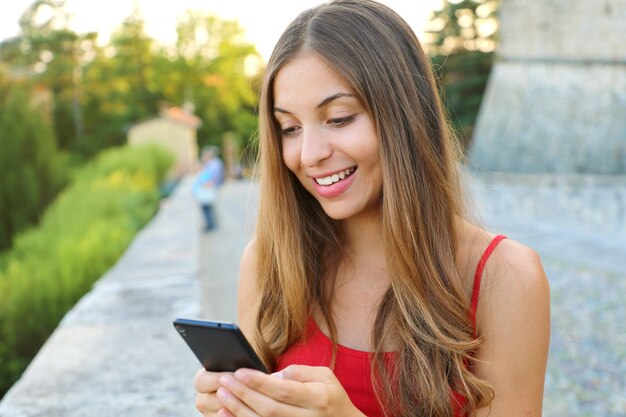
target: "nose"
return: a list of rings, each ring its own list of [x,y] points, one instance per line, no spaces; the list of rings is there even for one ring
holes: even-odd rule
[[[308,129],[304,129],[303,134],[301,152],[300,158],[303,165],[313,167],[318,165],[332,155],[333,149],[332,144],[327,134],[323,130],[323,128],[312,127]]]

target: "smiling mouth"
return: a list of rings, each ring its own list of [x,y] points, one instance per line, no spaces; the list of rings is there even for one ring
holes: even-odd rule
[[[352,175],[356,171],[356,167],[352,167],[329,176],[319,178],[315,178],[316,183],[320,185],[327,186],[334,184]]]

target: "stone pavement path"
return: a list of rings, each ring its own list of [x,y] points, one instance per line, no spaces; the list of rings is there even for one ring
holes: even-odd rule
[[[240,258],[245,246],[252,236],[258,188],[246,180],[236,181],[232,180],[225,183],[220,192],[216,208],[218,227],[213,231],[201,233],[200,265],[203,279],[201,285],[203,298],[202,309],[203,318],[233,322],[237,321],[236,295]]]
[[[611,417],[626,416],[626,242],[589,236],[577,236],[561,231],[546,228],[534,229],[527,224],[500,226],[510,237],[527,244],[540,253],[551,287],[551,343],[549,355],[544,404],[544,417]]]
[[[544,401],[544,417],[609,417],[626,416],[626,243],[598,236],[576,235],[531,221],[514,224],[497,218],[491,225],[491,229],[531,246],[541,255],[551,286],[552,332]],[[221,223],[219,230],[204,236],[202,253],[206,261],[205,268],[213,271],[204,275],[204,313],[209,316],[235,320],[236,314],[234,308],[239,256],[251,233],[257,189],[253,183],[249,189],[247,182],[227,183],[222,190],[218,210]]]

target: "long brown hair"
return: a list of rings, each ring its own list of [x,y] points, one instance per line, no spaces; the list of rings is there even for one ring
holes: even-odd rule
[[[373,381],[379,399],[389,415],[416,416],[452,416],[452,389],[468,399],[468,409],[473,410],[488,403],[493,394],[488,385],[470,372],[472,352],[480,342],[474,338],[468,314],[469,302],[464,292],[456,263],[457,221],[463,214],[455,151],[437,92],[430,64],[413,32],[404,20],[388,7],[370,0],[336,0],[304,12],[293,21],[280,38],[269,61],[262,89],[259,109],[260,123],[259,169],[260,173],[260,197],[256,236],[258,260],[257,270],[260,296],[255,342],[269,368],[275,367],[277,356],[305,335],[307,320],[315,307],[320,310],[334,341],[336,334],[329,306],[328,278],[335,272],[344,237],[336,222],[328,217],[317,202],[283,164],[280,137],[273,114],[273,85],[277,72],[302,51],[314,52],[345,78],[373,119],[378,134],[383,183],[381,195],[382,236],[391,284],[380,302],[371,338]],[[384,361],[383,344],[390,339],[398,348],[393,367]]]

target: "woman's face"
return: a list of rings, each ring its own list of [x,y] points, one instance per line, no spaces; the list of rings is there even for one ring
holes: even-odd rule
[[[327,214],[332,218],[339,220],[378,213],[379,208],[378,199],[383,184],[378,149],[378,140],[373,121],[350,87],[314,53],[299,55],[279,70],[275,79],[273,92],[275,102],[274,115],[281,137],[284,163],[297,177],[302,184],[319,202]]]

